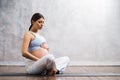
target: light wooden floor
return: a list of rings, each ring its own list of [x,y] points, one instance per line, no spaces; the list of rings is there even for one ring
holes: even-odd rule
[[[67,77],[57,77],[53,76],[49,77],[33,76],[0,76],[0,80],[120,80],[120,76],[94,76],[90,77],[86,76],[79,77],[81,76],[77,76],[75,77],[73,76],[69,77],[71,76]],[[80,67],[79,65],[79,67],[75,66],[70,66],[72,67],[68,67],[65,72],[65,73],[78,74],[112,74],[110,73],[115,74],[120,74],[120,66],[84,66]],[[2,74],[7,73],[26,73],[25,70],[26,69],[22,66],[0,66],[0,73],[4,73]]]

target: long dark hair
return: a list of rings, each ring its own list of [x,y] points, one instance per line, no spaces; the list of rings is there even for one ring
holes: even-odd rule
[[[29,28],[29,31],[31,29],[33,24],[32,25],[32,21],[36,21],[41,18],[45,19],[44,18],[44,16],[43,15],[39,13],[35,13],[35,15],[34,13],[31,19],[31,24]]]

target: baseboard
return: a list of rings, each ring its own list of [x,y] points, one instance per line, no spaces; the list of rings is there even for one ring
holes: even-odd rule
[[[83,62],[85,61],[81,62],[77,62],[71,61],[69,65],[70,66],[120,66],[120,62]],[[26,64],[23,62],[0,62],[0,66],[5,66],[3,65],[10,66],[24,66]]]
[[[80,62],[74,62],[74,61],[70,63],[70,66],[120,66],[120,62],[87,62],[89,61],[85,62],[86,61]]]

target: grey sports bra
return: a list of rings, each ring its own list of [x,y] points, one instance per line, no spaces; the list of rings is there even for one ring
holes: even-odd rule
[[[34,50],[36,50],[40,48],[42,44],[42,43],[46,42],[45,38],[44,37],[39,35],[38,33],[31,32],[29,32],[35,36],[35,37],[30,43],[28,49],[30,52]]]

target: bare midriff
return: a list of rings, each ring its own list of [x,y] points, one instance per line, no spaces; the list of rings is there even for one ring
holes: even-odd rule
[[[39,48],[39,49],[32,51],[31,54],[32,54],[38,58],[41,58],[49,53],[48,52],[47,50],[43,48]]]

